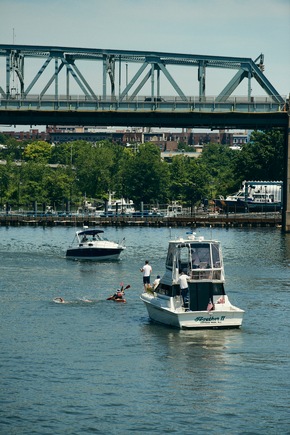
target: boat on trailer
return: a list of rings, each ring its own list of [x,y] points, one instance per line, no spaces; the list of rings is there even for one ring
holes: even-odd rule
[[[244,310],[232,305],[225,291],[224,285],[225,281],[224,267],[220,242],[213,240],[206,240],[201,236],[197,237],[195,233],[191,233],[188,237],[169,241],[165,272],[158,286],[154,291],[147,289],[140,297],[147,309],[150,319],[159,323],[183,329],[208,328],[239,328],[242,324]],[[188,289],[187,300],[182,299],[180,285],[180,277],[183,273],[187,275]]]
[[[122,251],[126,249],[124,245],[124,238],[121,243],[109,241],[101,236],[105,231],[98,229],[89,229],[88,227],[84,227],[84,229],[76,232],[74,239],[71,246],[67,249],[66,254],[66,259],[81,260],[101,261],[106,260],[118,260]]]

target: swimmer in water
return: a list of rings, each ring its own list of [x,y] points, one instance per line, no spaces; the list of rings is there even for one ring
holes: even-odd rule
[[[65,303],[65,300],[63,298],[59,297],[52,299],[56,302],[61,303]]]

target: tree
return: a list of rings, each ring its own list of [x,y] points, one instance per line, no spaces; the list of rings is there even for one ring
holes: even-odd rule
[[[284,162],[284,142],[283,131],[280,129],[274,129],[267,131],[254,131],[251,135],[249,143],[244,145],[240,152],[234,168],[234,172],[239,180],[255,180],[272,181],[283,180]]]
[[[13,173],[12,169],[12,165],[9,161],[6,165],[0,165],[0,191],[1,205],[3,205],[6,201],[10,199],[10,185],[14,183],[11,183],[11,178]]]
[[[128,178],[128,172],[131,165],[134,160],[135,156],[133,149],[124,148],[117,145],[115,149],[114,164],[112,168],[113,172],[114,185],[114,189],[116,196],[122,198],[131,199],[129,194],[130,188]]]
[[[65,143],[57,144],[52,146],[51,150],[50,163],[55,164],[69,165],[72,164],[75,156],[75,151],[77,147],[76,143],[80,141],[75,141],[77,142]]]
[[[191,205],[199,203],[202,199],[207,198],[211,192],[211,183],[212,181],[211,176],[206,166],[202,160],[200,158],[196,159],[190,159],[189,166],[189,170],[190,174],[189,179],[189,189],[188,193],[186,197],[186,201]]]
[[[240,151],[232,150],[228,146],[216,144],[207,144],[204,148],[200,159],[207,171],[208,193],[211,197],[215,197],[217,194],[221,195],[225,195],[233,190],[235,190],[240,183],[240,178],[238,180],[235,172]]]
[[[0,133],[0,144],[4,145],[8,142],[9,136],[3,133]]]
[[[47,193],[45,191],[43,185],[43,181],[46,175],[45,173],[53,170],[43,163],[33,162],[35,161],[30,161],[26,163],[22,163],[21,168],[21,176],[19,180],[21,184],[20,189],[21,189],[20,194],[21,195],[20,200],[21,204],[29,205],[34,201],[41,203],[47,201],[48,199]]]
[[[170,188],[170,197],[171,201],[176,200],[183,200],[185,186],[190,184],[189,179],[189,157],[182,155],[173,158],[170,167],[170,181],[171,179]]]
[[[15,139],[10,137],[6,139],[5,144],[7,148],[7,150],[5,150],[5,155],[7,159],[12,161],[17,160],[21,160],[24,147],[24,143],[22,141],[18,141]]]
[[[114,150],[112,147],[108,147],[107,143],[100,142],[95,145],[92,145],[88,143],[84,144],[81,149],[78,149],[77,156],[75,160],[76,174],[77,184],[79,189],[83,195],[94,198],[103,196],[106,193],[114,188],[114,178],[113,174],[114,162]]]
[[[209,185],[210,179],[209,173],[206,166],[200,158],[194,159],[182,155],[174,157],[170,166],[171,181],[170,188],[170,194],[171,200],[178,200],[183,202],[190,206],[195,204],[208,195],[208,190],[207,186]]]
[[[170,180],[168,166],[165,162],[161,161],[160,150],[153,143],[148,143],[139,145],[138,150],[131,161],[126,174],[126,183],[128,195],[138,206],[142,202],[146,204],[157,202],[166,202],[168,195],[168,188]]]
[[[35,161],[44,163],[48,163],[50,159],[52,151],[51,146],[50,144],[44,141],[37,141],[35,142],[31,142],[33,143],[27,145],[23,153],[23,156],[26,161]]]
[[[46,172],[45,176],[43,180],[43,188],[45,193],[46,199],[50,204],[54,204],[58,206],[62,205],[64,201],[70,201],[72,198],[72,194],[73,182],[72,175],[68,173],[64,173],[64,172],[61,168],[57,169]]]

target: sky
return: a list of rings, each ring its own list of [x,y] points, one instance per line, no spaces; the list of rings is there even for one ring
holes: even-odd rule
[[[147,51],[241,57],[256,59],[260,54],[264,53],[265,75],[281,96],[289,96],[290,89],[290,0],[0,0],[1,25],[0,30],[0,44],[18,44],[60,46],[90,48]],[[216,71],[206,78],[211,95],[217,94],[224,86],[220,86],[222,71]],[[188,79],[180,73],[178,84],[184,85],[187,94]],[[1,63],[0,68],[0,86],[6,73]],[[227,81],[237,72],[232,71]],[[259,88],[254,93],[263,95]],[[230,72],[224,70],[224,77]]]

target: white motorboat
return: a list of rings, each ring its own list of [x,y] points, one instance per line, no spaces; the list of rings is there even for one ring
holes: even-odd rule
[[[155,291],[149,289],[141,295],[141,299],[145,304],[150,318],[154,321],[182,329],[209,328],[239,328],[242,323],[244,311],[231,304],[224,288],[225,277],[221,247],[219,241],[207,240],[202,237],[198,237],[193,233],[185,238],[169,241],[165,273]],[[182,299],[179,280],[182,273],[187,274],[188,288],[188,296],[186,301]]]
[[[172,202],[172,203],[167,206],[167,211],[166,209],[165,217],[175,217],[182,216],[183,212],[182,206],[175,201]]]
[[[124,238],[121,243],[110,241],[102,237],[103,230],[97,229],[89,229],[86,227],[82,230],[76,232],[74,239],[71,246],[67,249],[66,254],[66,258],[76,260],[91,260],[95,261],[108,260],[118,260],[122,251],[125,249],[124,242]]]

